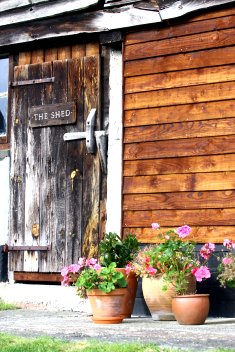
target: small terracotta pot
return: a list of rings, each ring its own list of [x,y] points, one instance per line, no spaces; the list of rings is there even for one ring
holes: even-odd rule
[[[193,295],[187,295],[177,296],[172,299],[172,310],[178,323],[182,325],[199,325],[204,324],[209,312],[209,308],[210,304],[209,299],[209,294],[197,294]]]
[[[97,289],[93,289],[87,292],[88,297],[90,302],[93,315],[92,319],[94,323],[101,324],[116,324],[121,323],[124,318],[123,312],[125,303],[125,296],[127,292],[127,288],[121,288],[113,290],[109,293],[105,293]]]
[[[138,278],[134,272],[130,272],[127,276],[125,269],[123,268],[117,268],[115,269],[123,274],[127,282],[127,291],[125,295],[125,302],[124,306],[123,315],[126,317],[131,317],[131,315],[133,311],[136,294],[138,281]]]

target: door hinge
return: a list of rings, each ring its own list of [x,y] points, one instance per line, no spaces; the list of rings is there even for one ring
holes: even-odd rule
[[[48,78],[35,79],[20,81],[14,81],[9,83],[9,86],[12,87],[28,85],[38,84],[47,83],[53,83],[55,81],[55,77],[50,77]]]

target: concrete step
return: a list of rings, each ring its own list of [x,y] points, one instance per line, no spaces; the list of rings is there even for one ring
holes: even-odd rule
[[[76,287],[63,287],[59,285],[28,284],[18,283],[0,283],[0,298],[6,302],[16,304],[23,308],[29,308],[53,310],[62,310],[74,311],[90,315],[91,309],[88,300],[82,299],[76,294]]]

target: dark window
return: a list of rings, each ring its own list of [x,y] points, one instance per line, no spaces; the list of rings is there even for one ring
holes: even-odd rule
[[[7,135],[7,131],[8,105],[8,79],[9,63],[9,59],[7,58],[0,58],[0,138],[5,136]]]

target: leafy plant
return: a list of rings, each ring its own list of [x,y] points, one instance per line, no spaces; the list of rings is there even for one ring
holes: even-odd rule
[[[103,292],[108,293],[118,288],[123,288],[127,287],[127,283],[122,273],[116,270],[116,263],[111,263],[108,267],[104,267],[100,269],[90,268],[85,269],[87,270],[82,271],[75,284],[77,287],[78,293],[81,297],[85,298],[87,295],[87,291],[94,289],[98,289]]]
[[[223,243],[224,247],[226,247],[226,251],[220,260],[220,262],[218,266],[218,270],[219,274],[217,278],[221,284],[221,286],[222,286],[230,288],[235,288],[235,244],[232,240],[226,239],[225,239]]]
[[[131,270],[135,271],[137,275],[144,277],[155,277],[161,274],[165,282],[164,290],[166,290],[169,284],[175,284],[177,295],[185,294],[188,288],[188,275],[194,275],[197,281],[201,281],[210,277],[211,276],[209,268],[205,264],[208,260],[210,256],[215,249],[215,245],[212,243],[207,243],[200,249],[200,258],[196,254],[194,243],[185,239],[189,234],[191,230],[190,226],[185,225],[178,228],[159,235],[162,242],[158,244],[146,247],[138,253],[136,260],[127,266],[127,272]],[[156,223],[152,223],[152,229],[158,229],[161,227]]]
[[[122,240],[116,233],[110,232],[106,233],[104,239],[100,243],[100,264],[103,266],[109,266],[112,262],[116,262],[117,267],[125,267],[129,262],[133,260],[135,256],[139,249],[139,243],[136,236],[130,234]]]

